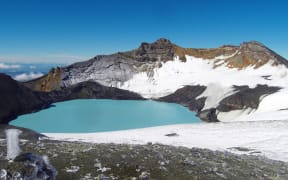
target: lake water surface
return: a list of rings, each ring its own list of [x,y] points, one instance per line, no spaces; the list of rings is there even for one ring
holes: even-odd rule
[[[75,100],[57,103],[53,104],[56,106],[34,113],[20,116],[9,124],[32,129],[42,133],[80,133],[95,132],[110,131],[132,129],[174,124],[195,123],[201,122],[195,115],[195,113],[180,105],[171,103],[166,103],[151,101],[118,100],[90,100]]]

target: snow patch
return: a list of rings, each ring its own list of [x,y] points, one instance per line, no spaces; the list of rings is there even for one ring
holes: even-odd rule
[[[260,155],[264,155],[271,159],[288,161],[288,121],[253,121],[255,122],[211,123],[173,125],[139,129],[120,131],[95,133],[73,134],[61,134],[48,133],[44,134],[52,139],[74,141],[80,141],[96,143],[115,143],[120,144],[124,143],[133,144],[137,144],[158,143],[175,146],[182,146],[190,148],[194,147],[207,148],[213,150],[229,151],[241,154],[245,153],[248,154],[253,152],[247,151],[247,152],[231,150],[234,147],[241,147],[249,149],[253,149],[254,152],[259,151]],[[172,138],[164,135],[171,133],[172,131],[179,135]]]
[[[227,97],[235,93],[234,88],[232,87],[222,87],[221,85],[214,83],[210,83],[212,84],[208,84],[205,90],[202,94],[197,97],[197,99],[199,99],[203,97],[207,97],[206,102],[205,100],[205,105],[203,108],[203,110],[212,108],[216,108],[219,104],[220,101],[226,97]]]
[[[78,166],[72,166],[69,168],[66,167],[65,170],[66,172],[71,173],[75,173],[79,171],[80,169],[80,167]]]
[[[0,63],[0,69],[17,69],[21,68],[21,65],[13,64]]]

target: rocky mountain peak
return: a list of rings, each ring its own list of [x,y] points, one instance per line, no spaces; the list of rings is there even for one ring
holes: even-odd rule
[[[259,52],[263,51],[262,52],[270,50],[267,47],[261,43],[257,41],[251,41],[247,42],[243,42],[240,46],[240,50],[241,49],[248,51]]]
[[[171,41],[168,39],[164,38],[160,38],[154,42],[154,44],[167,45],[172,45]]]
[[[171,49],[173,45],[170,40],[163,38],[158,39],[157,41],[150,43],[145,42],[141,43],[140,47],[137,49],[140,49],[148,51],[163,49]]]
[[[256,41],[248,41],[250,42],[245,42],[240,45],[238,49],[238,51],[234,56],[227,59],[226,60],[228,67],[236,68],[241,69],[249,66],[253,66],[254,68],[258,68],[265,64],[269,62],[273,62],[272,65],[276,65],[283,64],[287,66],[288,68],[288,62],[282,57],[271,50],[261,43]]]
[[[169,40],[164,38],[161,38],[156,41],[152,43],[143,42],[137,49],[128,52],[122,53],[125,54],[127,56],[137,60],[137,61],[144,62],[153,61],[151,62],[159,61],[163,61],[172,60],[174,56],[173,44]]]

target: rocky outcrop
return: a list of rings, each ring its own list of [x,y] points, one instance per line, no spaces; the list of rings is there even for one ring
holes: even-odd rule
[[[162,97],[156,100],[160,101],[172,103],[177,103],[187,107],[192,111],[194,111],[199,112],[204,106],[206,98],[197,98],[199,95],[203,93],[206,88],[205,86],[186,86],[180,89],[179,89],[175,92],[174,93],[167,96]]]
[[[33,141],[39,141],[37,140],[45,138],[45,136],[32,130],[20,127],[18,127],[10,125],[4,124],[0,124],[0,139],[6,139],[6,130],[11,129],[16,129],[22,132],[19,134],[19,138],[22,139]]]
[[[206,98],[205,97],[197,98],[205,91],[206,87],[204,86],[186,86],[167,96],[156,99],[159,101],[177,103],[187,107],[192,111],[197,112],[197,116],[202,120],[206,122],[219,122],[219,119],[217,117],[217,113],[222,112],[227,112],[235,110],[243,110],[248,108],[253,109],[257,109],[262,98],[270,94],[272,94],[280,90],[280,87],[270,87],[266,85],[259,85],[254,88],[250,88],[247,86],[234,86],[235,93],[225,98],[220,101],[218,106],[214,108],[204,109],[202,108],[204,107]]]
[[[219,120],[217,118],[216,112],[216,108],[209,108],[211,109],[206,109],[202,111],[199,111],[197,114],[198,117],[202,120],[206,122],[219,122]]]
[[[19,115],[32,112],[48,107],[52,102],[50,98],[45,93],[39,92],[35,92],[24,86],[20,83],[14,80],[10,77],[4,74],[0,74],[0,123],[6,123],[12,119],[16,118]]]
[[[111,87],[107,87],[95,82],[91,81],[86,81],[88,82],[83,82],[61,90],[56,90],[49,93],[48,94],[54,102],[58,102],[75,99],[106,99],[125,100],[145,100],[141,96],[135,93],[129,91]]]
[[[52,68],[48,73],[48,74],[42,77],[29,81],[24,83],[25,85],[26,86],[33,90],[44,92],[51,92],[49,91],[60,89],[60,83],[62,79],[62,69],[58,67],[54,68]]]
[[[270,87],[266,85],[258,85],[258,86],[254,88],[250,88],[247,86],[241,86],[235,87],[236,93],[223,99],[219,104],[216,109],[221,112],[228,112],[234,110],[247,109],[245,108],[257,109],[260,102],[262,98],[270,94],[272,94],[280,90],[282,88],[276,87]]]
[[[282,57],[262,44],[256,41],[252,41],[250,42],[245,42],[238,47],[237,49],[237,53],[233,56],[225,60],[225,63],[226,61],[228,67],[242,69],[249,66],[254,66],[254,68],[258,68],[264,65],[270,61],[272,62],[272,65],[276,65],[283,64],[287,67],[288,67],[288,62]]]

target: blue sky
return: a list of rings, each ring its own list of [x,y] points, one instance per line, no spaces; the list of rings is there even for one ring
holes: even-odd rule
[[[259,41],[288,59],[288,4],[283,0],[248,0],[217,0],[147,0],[114,0],[43,0],[0,0],[0,61],[36,62],[70,62],[84,60],[99,54],[107,54],[115,52],[129,50],[137,47],[142,41],[152,42],[161,37],[168,38],[173,42],[184,47],[216,47],[226,44],[233,44],[237,45],[244,41],[255,40]]]

